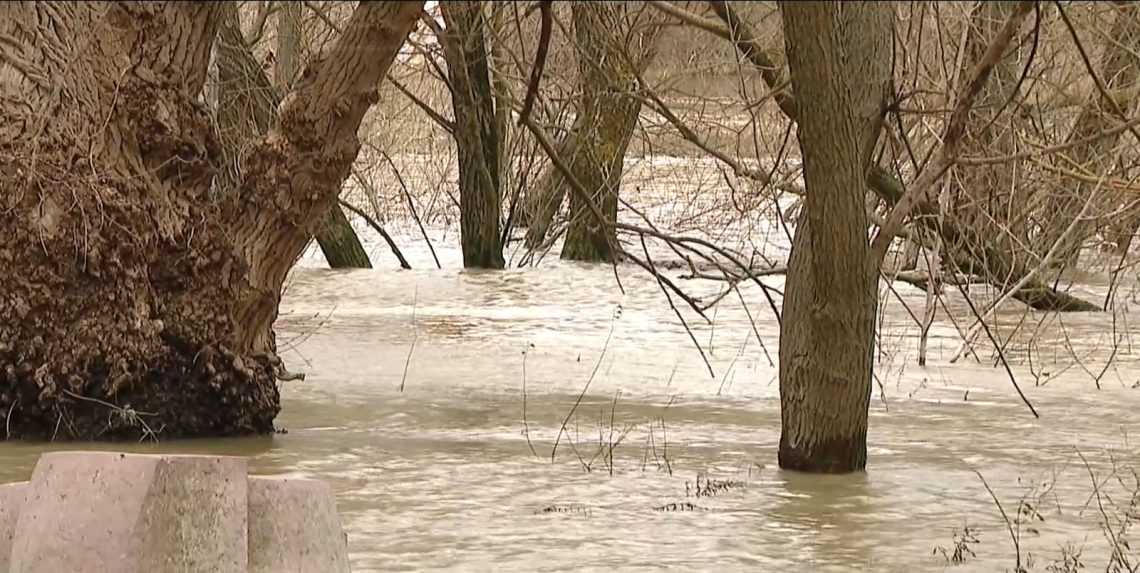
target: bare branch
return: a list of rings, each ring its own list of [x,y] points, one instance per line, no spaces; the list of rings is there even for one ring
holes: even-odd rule
[[[961,141],[969,114],[978,95],[1020,27],[1024,19],[1033,8],[1035,2],[1021,1],[1011,13],[1000,31],[993,40],[980,60],[975,66],[962,93],[959,97],[941,138],[941,146],[938,158],[926,167],[917,179],[896,203],[884,225],[879,230],[872,243],[874,261],[882,261],[893,239],[916,204],[925,200],[926,196],[944,174],[957,160]]]

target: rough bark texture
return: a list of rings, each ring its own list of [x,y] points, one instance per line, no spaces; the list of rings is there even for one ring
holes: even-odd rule
[[[500,229],[501,199],[500,170],[501,144],[496,117],[494,95],[491,86],[485,37],[485,20],[480,1],[457,1],[440,4],[446,28],[442,41],[451,84],[459,167],[461,242],[465,268],[487,268],[500,269],[504,267]]]
[[[1113,25],[1105,41],[1098,73],[1112,93],[1129,95],[1117,102],[1123,110],[1132,109],[1140,74],[1140,21],[1140,5],[1133,2],[1118,2]],[[1079,215],[1093,188],[1088,182],[1074,180],[1072,189],[1062,195],[1052,197],[1046,212],[1049,218],[1038,243],[1038,255],[1044,255],[1061,236],[1072,220]],[[1092,98],[1082,111],[1069,135],[1070,142],[1090,137],[1114,127],[1119,121],[1099,91],[1095,91]],[[1079,165],[1094,173],[1107,173],[1113,169],[1113,152],[1122,137],[1117,134],[1074,147],[1067,154],[1074,164]],[[1056,262],[1076,266],[1082,244],[1096,232],[1096,221],[1079,222],[1062,246]],[[1131,198],[1114,196],[1105,201],[1095,201],[1109,211],[1127,205]],[[1126,221],[1132,218],[1126,213],[1109,222]]]
[[[285,273],[303,250],[312,224],[332,204],[359,146],[355,133],[364,112],[375,100],[377,86],[419,14],[420,4],[366,4],[357,9],[327,60],[311,66],[269,136],[251,149],[237,193],[228,198],[211,193],[221,154],[215,133],[200,99],[211,48],[221,17],[222,3],[0,3],[0,56],[0,186],[6,190],[0,201],[0,262],[12,270],[0,284],[0,436],[0,437],[117,438],[156,434],[161,437],[269,432],[279,407],[272,329]]]
[[[930,200],[915,204],[913,212],[919,222],[940,235],[945,245],[967,244],[977,246],[977,250],[957,249],[948,254],[961,261],[958,266],[962,268],[976,268],[988,280],[1000,285],[1018,282],[1027,272],[1025,268],[996,267],[987,269],[988,265],[999,263],[1004,259],[996,245],[971,239],[970,235],[986,236],[979,230],[974,230],[954,213],[940,218],[938,205]],[[758,34],[734,10],[731,3],[711,0],[707,3],[730,29],[734,44],[742,55],[761,72],[762,77],[771,89],[779,89],[783,77],[775,71],[779,68],[769,51],[765,50]],[[1085,311],[1100,310],[1099,306],[1054,289],[1042,281],[1033,278],[1014,294],[1014,298],[1038,310],[1071,311]],[[872,191],[891,206],[903,196],[904,185],[888,171],[873,165],[868,175],[868,183]],[[790,120],[798,122],[797,99],[793,91],[781,88],[775,98],[779,107]]]
[[[338,203],[333,203],[323,224],[317,227],[314,235],[323,254],[330,268],[372,268],[369,258],[358,237]],[[283,2],[277,13],[277,53],[274,76],[278,94],[285,94],[291,89],[300,66],[300,57],[301,47],[304,40],[301,24],[301,2],[295,1]],[[259,136],[265,133],[260,131]]]
[[[867,237],[868,223],[864,207],[866,173],[878,134],[889,85],[893,10],[888,3],[790,3],[781,5],[792,84],[797,94],[798,136],[803,157],[806,196],[789,260],[780,341],[780,380],[782,427],[778,461],[783,469],[835,473],[861,470],[865,467],[868,409],[872,379],[872,357],[877,298],[877,268]]]
[[[613,261],[617,255],[611,249],[616,243],[615,223],[624,157],[639,115],[641,101],[632,95],[637,88],[637,66],[645,66],[650,59],[655,32],[644,33],[630,25],[631,7],[626,3],[579,2],[572,5],[581,94],[580,114],[583,118],[574,134],[578,141],[568,145],[574,152],[571,167],[575,177],[590,193],[606,219],[604,223],[591,213],[583,197],[571,193],[569,227],[561,255],[563,259],[585,261]]]

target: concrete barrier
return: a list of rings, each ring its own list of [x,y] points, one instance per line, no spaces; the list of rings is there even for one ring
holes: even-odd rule
[[[244,573],[247,561],[246,520],[247,515],[246,460],[234,457],[135,455],[103,452],[61,452],[44,454],[37,463],[17,525],[10,565],[13,573],[57,573],[63,571],[116,571],[127,573],[165,571]]]
[[[105,452],[57,452],[42,455],[29,483],[0,486],[0,573],[55,573],[65,571],[112,571],[126,573],[169,573],[324,572],[348,572],[347,547],[330,489],[322,481],[248,476],[245,458],[214,456],[120,454]]]
[[[27,488],[27,482],[0,484],[0,572],[9,572],[9,561],[17,520],[24,502]]]
[[[324,481],[281,477],[251,477],[249,479],[249,573],[309,572],[346,573],[350,570],[347,558],[347,544],[331,490]]]

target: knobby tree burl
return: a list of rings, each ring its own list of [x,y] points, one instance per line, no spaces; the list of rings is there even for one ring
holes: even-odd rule
[[[201,98],[211,49],[222,16],[222,3],[44,2],[0,4],[0,137],[0,261],[6,269],[0,295],[0,437],[116,438],[155,434],[165,437],[269,432],[280,404],[275,377],[279,368],[272,329],[285,276],[332,205],[360,147],[356,132],[366,111],[377,99],[377,87],[423,10],[420,2],[361,3],[355,10],[335,48],[308,66],[281,106],[277,125],[247,152],[235,194],[215,194],[221,149]]]

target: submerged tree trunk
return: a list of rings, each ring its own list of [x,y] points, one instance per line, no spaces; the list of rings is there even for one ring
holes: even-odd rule
[[[888,3],[787,3],[781,5],[792,85],[797,95],[798,133],[803,160],[806,195],[803,214],[798,221],[789,262],[780,339],[780,385],[782,421],[778,463],[784,469],[834,473],[862,470],[866,463],[866,438],[873,363],[873,346],[877,298],[877,264],[867,239],[868,222],[864,206],[866,175],[881,126],[881,114],[889,92],[893,10]]]
[[[574,151],[571,167],[576,178],[590,194],[606,219],[600,222],[590,210],[583,197],[571,193],[569,226],[561,255],[563,259],[585,261],[614,261],[618,254],[612,251],[616,242],[616,224],[619,192],[625,154],[637,122],[641,104],[633,94],[637,88],[637,68],[648,63],[656,31],[644,32],[629,25],[631,8],[627,3],[603,3],[583,2],[572,5],[582,102],[578,112],[583,118],[574,134],[577,140],[571,147]]]
[[[316,229],[314,233],[318,245],[330,268],[336,269],[345,268],[372,268],[371,262],[357,234],[345,214],[339,203],[334,203],[331,207],[323,224]]]
[[[323,224],[317,227],[314,234],[320,248],[330,268],[372,268],[369,258],[358,237],[339,204],[334,202]],[[282,3],[277,13],[277,53],[274,77],[278,94],[286,94],[291,89],[300,67],[300,49],[304,42],[301,24],[301,1],[287,1]]]
[[[526,194],[524,209],[528,222],[525,244],[528,249],[538,249],[545,242],[555,217],[562,207],[567,193],[567,185],[560,171],[551,166],[542,171],[535,184],[531,185]],[[558,156],[568,158],[568,163],[572,166],[577,160],[578,133],[584,116],[579,114],[570,130],[557,143]],[[596,118],[601,119],[600,115]]]
[[[622,3],[574,3],[572,9],[578,67],[578,88],[580,99],[575,119],[571,128],[558,144],[559,155],[565,158],[576,178],[591,194],[610,224],[604,225],[590,212],[582,198],[570,197],[570,223],[562,254],[565,259],[592,261],[610,261],[613,257],[610,248],[615,237],[612,225],[616,218],[624,156],[636,127],[642,101],[632,95],[637,88],[637,77],[652,61],[657,30],[651,23],[639,22],[636,29],[630,25],[630,7]],[[559,171],[551,166],[543,172],[528,192],[526,207],[529,219],[525,245],[533,250],[543,244],[567,195],[567,184]]]
[[[500,175],[501,145],[495,108],[495,99],[490,80],[485,37],[485,19],[480,1],[456,1],[440,4],[446,28],[442,41],[451,84],[455,124],[454,136],[457,146],[459,166],[461,241],[465,268],[504,268],[500,230],[501,202],[501,182]]]
[[[0,286],[0,388],[0,436],[78,438],[175,437],[269,432],[280,405],[275,377],[279,365],[272,333],[284,278],[338,192],[360,147],[355,133],[366,110],[377,99],[377,87],[419,15],[423,3],[360,4],[349,21],[341,39],[324,60],[314,63],[283,107],[278,126],[248,151],[236,192],[224,197],[212,192],[221,151],[200,97],[223,5],[219,3],[44,3],[0,3],[0,77],[0,186],[7,190],[0,200],[0,262],[12,270]]]
[[[528,249],[536,249],[542,246],[546,240],[556,216],[564,204],[568,189],[562,173],[552,165],[541,172],[538,179],[527,192],[525,209],[528,213],[529,223],[524,243]],[[567,159],[572,171],[577,172],[573,165],[578,161],[579,132],[583,129],[583,122],[587,117],[579,113],[570,130],[557,143],[557,151],[559,156]],[[593,119],[602,120],[601,114],[596,114]]]

